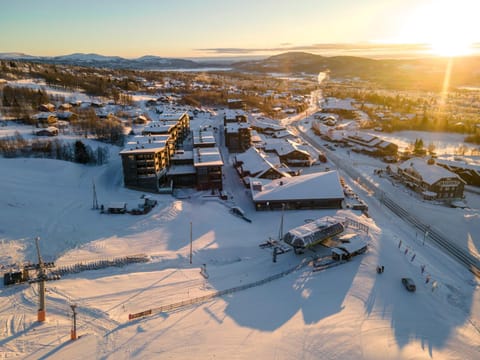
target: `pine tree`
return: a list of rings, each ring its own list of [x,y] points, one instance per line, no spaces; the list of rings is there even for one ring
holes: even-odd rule
[[[86,147],[82,141],[78,140],[75,142],[74,153],[75,162],[83,164],[86,164],[90,162],[90,157],[89,152],[88,152]]]

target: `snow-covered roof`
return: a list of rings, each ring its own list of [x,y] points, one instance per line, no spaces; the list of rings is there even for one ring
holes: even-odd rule
[[[252,118],[250,121],[251,124],[256,127],[262,129],[271,129],[274,131],[283,130],[287,129],[285,127],[281,125],[276,121],[272,119],[262,118]]]
[[[49,127],[36,131],[36,134],[39,134],[47,132],[50,133],[58,133],[58,128],[53,126],[49,126]]]
[[[167,172],[167,175],[184,175],[195,174],[196,172],[195,167],[192,165],[174,165],[170,167]]]
[[[357,235],[358,236],[351,237],[346,241],[338,244],[337,247],[332,249],[332,252],[334,252],[342,256],[342,252],[349,254],[351,254],[367,246],[367,244],[364,239]]]
[[[193,151],[189,150],[177,150],[171,157],[172,160],[186,160],[193,159]]]
[[[337,171],[332,171],[308,174],[287,178],[273,180],[255,179],[261,183],[261,191],[254,190],[251,184],[252,197],[254,201],[271,201],[317,199],[343,199],[344,195]]]
[[[127,204],[124,202],[112,202],[107,205],[107,209],[121,209],[125,208]]]
[[[225,112],[225,118],[228,120],[236,120],[236,117],[239,116],[246,116],[248,115],[244,112],[246,111],[240,110],[226,109]]]
[[[215,137],[213,132],[211,131],[203,131],[194,132],[193,139],[194,146],[209,144],[209,145],[214,146],[216,143]]]
[[[136,153],[143,153],[161,150],[165,148],[168,140],[168,136],[135,136],[133,141],[128,142],[125,147],[119,154]]]
[[[274,132],[274,137],[279,138],[284,138],[290,136],[294,136],[294,134],[289,130],[278,130]]]
[[[216,147],[208,147],[206,148],[195,148],[193,154],[194,152],[194,167],[213,166],[223,166],[223,161],[219,149]]]
[[[314,159],[318,158],[319,153],[318,152],[316,149],[309,145],[300,144],[296,144],[298,145],[295,145],[296,149],[303,151],[307,153]]]
[[[430,185],[432,185],[440,180],[444,178],[455,178],[463,181],[458,175],[442,167],[435,164],[429,165],[424,159],[418,158],[412,158],[398,165],[398,169],[399,168],[403,170],[412,169],[420,176],[423,181]]]
[[[391,145],[394,144],[388,141],[382,141],[375,145],[380,148],[386,148]]]
[[[275,165],[269,162],[267,158],[266,154],[252,147],[243,153],[241,153],[236,155],[236,160],[243,162],[242,167],[243,171],[248,172],[252,175],[258,175],[266,170],[270,169],[275,167]]]
[[[149,125],[144,128],[143,133],[148,134],[146,133],[159,134],[165,134],[167,133],[173,128],[177,125],[177,122],[167,121],[169,122],[159,121],[154,121],[156,122],[151,122]]]
[[[266,142],[265,137],[261,134],[260,134],[255,130],[251,130],[251,142],[254,143],[264,143]]]
[[[60,119],[68,119],[74,115],[75,114],[69,111],[59,111],[61,112],[56,112],[55,115]]]
[[[56,117],[56,115],[55,113],[47,112],[41,112],[32,116],[33,119],[40,120],[45,120],[51,117]]]
[[[443,159],[438,158],[437,160],[436,158],[436,163],[459,168],[465,169],[474,170],[480,173],[480,164],[473,164],[462,161]]]
[[[228,133],[238,133],[240,128],[249,128],[250,126],[250,124],[245,122],[241,123],[227,123],[227,125],[225,127],[225,131]]]
[[[381,141],[378,137],[370,134],[362,133],[356,133],[354,134],[349,134],[348,137],[349,139],[356,140],[363,142],[369,145],[369,146],[373,146]]]
[[[307,155],[311,155],[303,149],[296,143],[285,139],[267,139],[265,146],[265,151],[275,151],[279,156],[283,156],[291,153],[297,151],[301,152]]]
[[[325,228],[337,223],[338,222],[330,220],[327,218],[320,218],[307,223],[292,229],[287,232],[296,237],[300,238],[304,238],[314,233],[319,231],[319,229]]]
[[[165,113],[160,115],[159,117],[159,121],[176,121],[181,120],[179,119],[187,113],[185,112],[179,112],[175,113]]]
[[[319,118],[320,120],[324,120],[331,119],[337,121],[339,120],[339,116],[338,115],[334,113],[323,112],[319,112],[314,115],[315,118]]]

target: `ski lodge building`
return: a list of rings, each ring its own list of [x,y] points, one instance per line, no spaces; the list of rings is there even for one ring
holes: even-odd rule
[[[412,158],[399,165],[397,169],[397,173],[405,184],[409,187],[422,194],[425,199],[429,200],[438,199],[447,200],[460,199],[464,197],[464,189],[465,181],[461,179],[458,175],[440,166],[436,165],[432,158],[429,162],[420,158]]]
[[[274,180],[254,178],[250,178],[250,189],[253,202],[257,211],[266,210],[281,210],[284,205],[285,210],[335,208],[341,209],[344,195],[337,170],[328,172],[315,173],[291,177],[286,177]]]

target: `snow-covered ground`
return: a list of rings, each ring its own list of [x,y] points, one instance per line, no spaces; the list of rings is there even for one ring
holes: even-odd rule
[[[403,150],[416,141],[416,139],[422,139],[425,147],[428,147],[429,143],[435,145],[435,152],[439,155],[453,155],[457,153],[460,145],[465,146],[466,152],[464,153],[469,154],[472,149],[478,149],[478,145],[476,146],[472,144],[464,143],[465,135],[463,134],[446,133],[436,132],[414,131],[399,131],[401,132],[389,133],[384,133],[372,132],[381,139],[393,142],[399,146],[399,149]]]
[[[329,250],[319,247],[300,256],[288,251],[272,263],[272,249],[261,249],[258,245],[270,238],[278,238],[281,212],[256,212],[229,159],[225,158],[225,189],[231,198],[224,202],[206,192],[184,192],[182,196],[152,195],[160,203],[148,215],[106,215],[92,209],[94,180],[100,204],[124,200],[130,209],[140,202],[142,193],[124,188],[119,156],[112,155],[109,164],[95,167],[45,159],[0,159],[0,264],[35,260],[34,236],[41,236],[40,249],[45,258],[61,265],[142,253],[150,256],[150,262],[80,273],[47,283],[47,321],[36,323],[37,285],[0,286],[0,358],[105,359],[195,358],[323,359],[475,359],[480,357],[480,286],[471,273],[428,242],[423,245],[421,236],[387,210],[353,181],[346,179],[358,194],[368,202],[370,218],[349,210],[285,211],[284,222],[285,231],[313,219],[326,216],[351,217],[369,226],[369,251],[345,264],[315,273],[309,264],[271,282],[168,313],[157,313],[143,319],[128,321],[128,314],[163,306],[255,282],[286,271],[317,256],[328,254]],[[458,231],[468,224],[474,244],[478,249],[479,196],[469,195],[470,209],[447,209],[417,201],[385,180],[373,176],[374,163],[366,157],[349,158],[342,148],[334,152],[383,186],[388,186],[389,195],[414,209],[421,205],[434,225],[447,231]],[[70,342],[71,308],[72,303],[78,304],[78,341]],[[242,206],[252,224],[232,215],[228,210],[231,205]],[[399,280],[409,276],[418,284],[416,293],[408,293]],[[192,127],[214,124],[220,116],[192,119]],[[190,227],[192,231],[193,263],[189,263]],[[200,266],[207,265],[208,279],[200,275]],[[377,274],[375,270],[378,264],[385,265],[385,273]]]
[[[29,88],[35,90],[42,90],[46,91],[50,95],[64,97],[66,101],[84,101],[88,102],[93,101],[91,97],[81,92],[73,92],[69,90],[64,89],[60,87],[52,86],[48,86],[43,80],[31,79],[21,79],[23,80],[7,81],[7,85],[13,87],[24,87]]]

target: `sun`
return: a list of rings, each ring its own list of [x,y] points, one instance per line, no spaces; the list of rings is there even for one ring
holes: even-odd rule
[[[440,37],[437,39],[431,41],[430,46],[430,50],[433,55],[441,56],[446,57],[451,57],[471,55],[473,52],[473,43],[468,40],[463,38],[461,34],[455,36],[453,35],[446,34],[446,36]]]
[[[426,44],[429,53],[433,55],[449,57],[469,55],[473,53],[473,43],[479,38],[477,21],[475,18],[480,10],[480,1],[472,0],[457,0],[454,2],[450,0],[431,0],[429,1],[424,1],[419,5],[412,9],[400,33],[400,37],[406,42],[413,43],[421,43]]]

